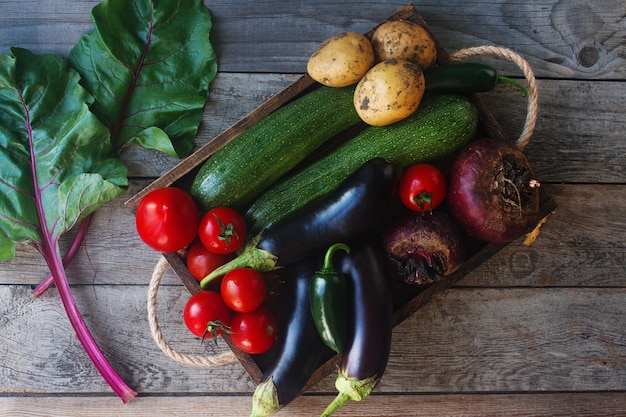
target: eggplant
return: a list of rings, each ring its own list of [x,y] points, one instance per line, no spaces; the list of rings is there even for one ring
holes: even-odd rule
[[[291,265],[279,271],[285,285],[281,290],[281,299],[285,301],[280,314],[284,318],[278,338],[275,343],[275,353],[273,357],[253,395],[253,406],[251,417],[258,417],[267,416],[277,411],[295,399],[302,390],[321,362],[331,357],[334,353],[325,345],[317,332],[310,308],[310,281],[313,274],[321,264],[321,257],[314,257]]]
[[[252,238],[244,247],[241,253],[231,261],[216,269],[201,281],[200,285],[203,289],[214,279],[236,268],[249,267],[262,271],[269,271],[297,261],[326,249],[333,243],[357,240],[382,228],[388,213],[392,206],[398,178],[397,172],[392,164],[381,158],[374,158],[364,164],[349,176],[334,190],[323,197],[315,204],[269,227]]]
[[[384,373],[389,357],[393,325],[393,305],[390,275],[384,249],[378,241],[368,240],[352,246],[349,254],[341,254],[340,268],[348,279],[348,298],[347,337],[345,349],[341,357],[339,373],[335,385],[339,392],[337,396],[323,412],[322,417],[330,415],[350,400],[360,401],[369,395]]]

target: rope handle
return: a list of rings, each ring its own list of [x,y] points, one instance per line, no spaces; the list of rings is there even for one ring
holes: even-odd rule
[[[152,337],[159,348],[169,357],[182,363],[200,366],[219,366],[234,362],[237,358],[232,351],[210,356],[198,356],[182,353],[172,348],[165,339],[159,326],[157,315],[157,295],[163,274],[168,265],[167,260],[162,256],[154,268],[148,291],[147,304],[148,319]],[[521,151],[529,142],[535,127],[538,110],[538,93],[534,75],[528,62],[516,53],[504,47],[488,46],[477,46],[456,51],[450,55],[452,60],[460,60],[479,55],[491,55],[503,58],[513,62],[522,70],[527,83],[528,98],[527,115],[522,133],[515,143]]]
[[[528,144],[535,128],[538,111],[538,94],[536,82],[534,74],[528,62],[518,54],[511,50],[503,47],[484,45],[486,46],[479,46],[463,49],[450,54],[451,60],[460,60],[479,55],[491,55],[506,59],[516,64],[522,71],[527,83],[527,114],[523,129],[516,143],[517,148],[521,150]]]
[[[168,265],[167,260],[162,256],[155,266],[150,283],[148,291],[147,304],[148,318],[151,334],[153,339],[159,348],[169,357],[179,362],[187,364],[207,367],[224,365],[238,360],[232,351],[226,352],[211,356],[198,356],[182,353],[172,348],[165,339],[159,326],[157,315],[157,301],[158,291],[164,272]]]

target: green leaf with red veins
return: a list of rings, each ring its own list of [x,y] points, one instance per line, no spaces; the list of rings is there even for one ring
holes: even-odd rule
[[[123,192],[127,184],[126,167],[113,155],[108,131],[88,109],[93,99],[79,84],[79,75],[68,67],[60,57],[49,55],[36,56],[24,49],[11,48],[11,56],[0,56],[0,260],[13,258],[15,247],[20,243],[30,243],[40,248],[46,235],[55,241],[77,223],[100,206]]]
[[[126,167],[113,154],[108,129],[88,110],[94,99],[79,84],[79,74],[70,68],[62,58],[52,55],[37,56],[24,49],[11,48],[11,56],[0,55],[0,261],[14,258],[16,245],[30,244],[36,247],[45,259],[69,319],[85,351],[103,377],[125,403],[136,394],[122,380],[102,354],[77,310],[64,269],[59,249],[59,237],[98,208],[123,192],[127,184]]]
[[[172,156],[183,157],[192,151],[208,93],[209,84],[215,77],[217,69],[216,56],[208,37],[212,25],[210,13],[201,0],[156,1],[144,0],[104,0],[91,11],[95,29],[81,39],[69,54],[69,62],[83,76],[81,82],[96,100],[91,109],[111,131],[113,144],[117,154],[131,144],[158,150]]]

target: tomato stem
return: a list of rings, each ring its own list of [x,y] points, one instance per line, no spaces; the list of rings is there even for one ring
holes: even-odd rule
[[[218,331],[221,331],[229,334],[232,333],[229,326],[226,325],[219,320],[211,321],[208,323],[204,333],[203,334],[201,339],[201,343],[206,339],[208,334],[214,341],[216,347],[218,343],[217,341]]]
[[[218,236],[218,240],[225,241],[226,244],[227,249],[230,245],[232,238],[238,236],[235,229],[235,225],[232,223],[224,224],[218,216],[215,213],[214,216],[220,228],[220,232]]]
[[[413,199],[414,203],[423,211],[425,210],[426,204],[428,204],[430,214],[431,212],[432,214],[432,194],[426,191],[421,191],[420,193],[416,195]]]

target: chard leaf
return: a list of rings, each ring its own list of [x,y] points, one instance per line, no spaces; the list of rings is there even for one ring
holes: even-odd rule
[[[173,156],[183,157],[191,152],[208,95],[209,84],[215,77],[217,69],[216,56],[209,40],[209,33],[212,25],[210,13],[201,0],[158,1],[154,0],[104,0],[91,11],[95,29],[81,38],[69,55],[69,62],[82,76],[82,84],[96,98],[92,110],[109,129],[116,154],[132,144],[159,150]],[[156,134],[154,138],[147,137]]]
[[[108,129],[88,109],[94,98],[79,84],[79,74],[68,66],[62,58],[52,55],[35,55],[25,49],[11,48],[11,56],[0,55],[0,260],[12,259],[19,243],[33,244],[43,253],[51,253],[60,236],[103,204],[119,195],[127,185],[126,168],[119,159],[114,157]]]
[[[155,149],[173,157],[178,157],[178,156],[168,135],[161,129],[157,127],[150,127],[139,132],[132,138],[128,141],[127,146],[133,145],[137,145],[147,149]]]

